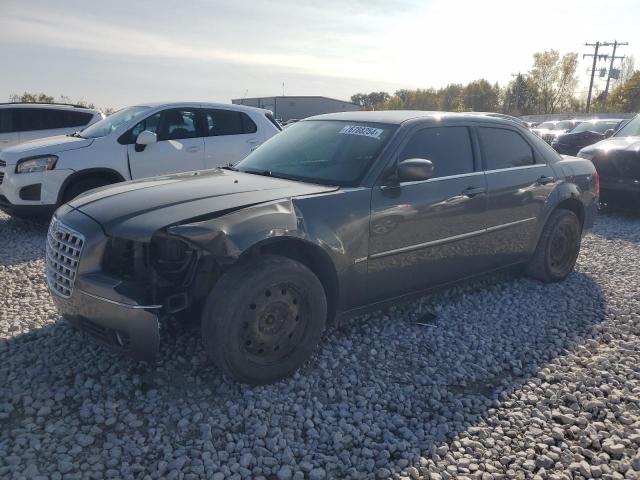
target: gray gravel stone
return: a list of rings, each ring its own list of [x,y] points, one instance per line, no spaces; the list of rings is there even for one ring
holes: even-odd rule
[[[640,220],[611,215],[599,217],[593,234],[586,235],[576,271],[563,283],[547,285],[508,274],[496,275],[341,323],[329,329],[312,360],[290,379],[254,389],[228,382],[211,364],[201,346],[197,330],[173,320],[161,326],[162,350],[158,364],[149,366],[115,354],[70,328],[57,314],[43,280],[43,254],[46,226],[0,216],[0,428],[0,478],[127,478],[226,479],[231,478],[326,479],[330,478],[501,479],[640,478],[640,296]],[[423,320],[432,311],[436,319]]]

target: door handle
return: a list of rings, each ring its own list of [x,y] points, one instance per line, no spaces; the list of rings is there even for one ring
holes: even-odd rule
[[[0,143],[9,143],[9,140],[0,140]]]
[[[460,193],[464,196],[470,197],[470,198],[480,194],[486,193],[486,188],[484,187],[469,187],[464,190]]]
[[[247,143],[252,145],[256,145],[257,144],[260,142],[258,139],[251,139],[247,140]]]
[[[191,146],[186,149],[187,152],[192,153],[196,153],[200,151],[200,147],[196,146]]]
[[[537,179],[536,184],[541,185],[545,185],[554,181],[555,181],[555,178],[553,177],[546,176],[542,176]]]

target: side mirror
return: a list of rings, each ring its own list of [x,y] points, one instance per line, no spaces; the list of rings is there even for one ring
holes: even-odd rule
[[[615,130],[616,129],[609,129],[604,132],[605,139],[610,137],[614,134]]]
[[[143,146],[149,145],[155,143],[157,143],[157,135],[151,131],[145,130],[146,131],[142,131],[137,137],[136,140],[136,144],[139,145],[145,145]]]
[[[433,176],[434,168],[433,162],[427,159],[415,158],[402,160],[398,165],[397,171],[398,181],[403,182],[427,180]]]

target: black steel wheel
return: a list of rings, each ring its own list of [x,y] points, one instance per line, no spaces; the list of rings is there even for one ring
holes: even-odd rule
[[[534,278],[546,282],[556,282],[564,280],[573,270],[579,254],[582,231],[580,221],[573,211],[560,209],[553,212],[544,227],[535,252],[527,267],[527,273]]]
[[[226,373],[238,381],[254,385],[268,383],[290,375],[309,358],[320,338],[326,322],[326,299],[324,289],[315,275],[306,266],[288,258],[272,255],[265,255],[252,262],[232,269],[219,280],[209,296],[203,310],[202,323],[203,344],[215,363]]]

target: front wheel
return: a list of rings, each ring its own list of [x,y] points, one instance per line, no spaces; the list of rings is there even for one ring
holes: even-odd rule
[[[249,263],[234,267],[220,278],[207,299],[202,314],[202,336],[205,349],[218,367],[237,381],[253,385],[265,384],[291,375],[309,358],[320,339],[326,323],[327,308],[324,288],[316,276],[304,265],[288,258],[274,255],[264,255]]]
[[[560,209],[553,212],[545,224],[534,255],[527,265],[526,270],[528,275],[543,282],[558,282],[563,280],[573,271],[580,249],[582,228],[578,218],[572,211]]]

